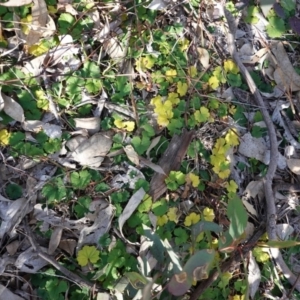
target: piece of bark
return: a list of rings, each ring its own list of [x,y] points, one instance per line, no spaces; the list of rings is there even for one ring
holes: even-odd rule
[[[170,171],[175,171],[179,169],[181,162],[185,155],[187,151],[189,145],[194,135],[194,131],[190,131],[184,130],[180,136],[174,135],[166,151],[163,155],[159,161],[158,165],[163,169],[166,175],[156,173],[154,174],[150,183],[150,189],[149,194],[155,202],[167,189],[165,182],[166,177],[169,175]]]

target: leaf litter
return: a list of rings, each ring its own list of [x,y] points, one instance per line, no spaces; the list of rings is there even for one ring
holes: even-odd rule
[[[137,6],[108,1],[104,4],[88,2],[77,3],[37,0],[16,2],[11,0],[0,4],[1,27],[0,34],[1,53],[0,142],[1,147],[0,234],[4,248],[0,258],[1,274],[6,277],[14,265],[20,275],[18,284],[1,285],[1,293],[11,299],[29,299],[24,291],[50,299],[62,297],[64,292],[74,297],[103,299],[113,292],[122,300],[129,291],[132,299],[159,299],[186,294],[189,299],[205,299],[206,292],[217,298],[225,295],[240,300],[248,284],[251,299],[259,294],[271,298],[275,292],[266,290],[260,274],[266,271],[255,254],[258,246],[250,240],[260,238],[270,225],[266,218],[270,213],[265,206],[264,177],[270,167],[275,165],[276,173],[273,182],[276,215],[274,228],[279,239],[290,241],[299,235],[298,221],[299,129],[297,93],[299,77],[296,65],[299,49],[293,44],[294,34],[285,43],[268,39],[281,36],[289,29],[281,26],[274,28],[277,18],[283,18],[297,33],[297,25],[293,15],[296,6],[291,0],[267,9],[261,7],[265,16],[261,15],[257,6],[241,7],[230,2],[225,5],[235,17],[239,27],[234,35],[239,57],[250,72],[257,90],[263,97],[266,109],[252,99],[251,87],[224,45],[230,41],[219,4],[200,6],[200,2],[154,1]],[[248,275],[243,271],[226,285],[222,275],[214,276],[217,256],[220,270],[225,274],[229,268],[223,252],[230,256],[230,263],[242,256],[249,258]],[[275,162],[272,158],[273,151],[264,116],[265,111],[272,117],[279,153]],[[292,285],[293,275],[284,263],[296,258],[285,252],[278,264]],[[56,276],[64,276],[63,290],[53,288]],[[191,238],[189,226],[198,226],[197,234]],[[270,235],[270,245],[282,246]],[[300,290],[296,284],[290,293]],[[203,279],[210,283],[203,289]]]

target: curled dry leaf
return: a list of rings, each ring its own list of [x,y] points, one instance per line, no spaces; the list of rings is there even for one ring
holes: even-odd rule
[[[249,201],[243,200],[243,203],[245,207],[248,212],[249,213],[254,216],[257,217],[258,217],[257,213],[253,205],[248,202]]]
[[[22,72],[26,74],[30,73],[35,76],[41,75],[43,69],[42,66],[46,58],[51,62],[51,67],[55,66],[56,64],[60,62],[66,65],[74,71],[78,68],[81,63],[78,59],[74,59],[76,58],[72,55],[77,55],[79,51],[79,47],[71,44],[72,45],[64,45],[56,47],[48,52],[48,53],[37,57],[28,62],[25,63],[23,69],[22,67]],[[66,68],[65,72],[69,68]]]
[[[57,216],[57,214],[53,210],[46,208],[43,209],[41,204],[36,204],[34,207],[33,217],[37,220],[42,222],[41,231],[46,231],[49,229],[49,225],[56,226],[60,226],[69,230],[77,230],[79,231],[86,227],[89,219],[85,218],[86,217],[76,220],[71,220],[67,218],[62,219],[61,217]]]
[[[158,136],[151,140],[151,143],[146,152],[146,155],[149,160],[150,156],[150,152],[159,142],[161,138],[161,135]]]
[[[29,205],[28,200],[24,198],[21,198],[14,201],[12,201],[7,210],[5,216],[2,220],[2,222],[0,228],[0,238],[2,238],[6,233],[10,234],[13,229],[20,223],[25,215],[31,211],[31,207],[29,207]]]
[[[95,167],[99,167],[107,154],[111,148],[112,144],[112,138],[113,132],[103,132],[101,133],[97,133],[87,140],[81,143],[71,154],[72,159],[79,163],[83,166],[88,166],[92,168]]]
[[[263,182],[261,181],[251,181],[247,186],[244,192],[243,200],[245,198],[246,200],[252,198],[258,197],[259,201],[263,200],[264,196],[264,189]]]
[[[52,17],[48,15],[47,20],[47,22],[45,28],[42,32],[42,36],[43,38],[48,37],[54,36],[53,35],[56,31],[56,26],[54,21]]]
[[[300,175],[300,159],[287,159],[287,164],[289,168],[294,174],[299,175]]]
[[[260,61],[262,63],[265,58],[266,58],[266,54],[268,53],[268,49],[266,48],[262,48],[254,54],[249,55],[245,54],[242,54],[240,57],[243,62],[244,63],[255,64]],[[248,50],[249,49],[245,49],[244,51]]]
[[[128,145],[124,147],[123,148],[129,160],[135,164],[135,165],[139,166],[139,156],[131,145]]]
[[[75,129],[78,130],[83,129],[87,129],[88,133],[91,134],[91,135],[96,133],[99,132],[100,128],[100,118],[98,117],[92,117],[90,118],[74,118],[75,124]]]

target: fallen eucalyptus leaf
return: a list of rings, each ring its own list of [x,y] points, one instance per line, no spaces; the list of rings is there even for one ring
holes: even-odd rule
[[[139,156],[131,145],[128,145],[124,147],[123,148],[129,160],[137,166],[139,166]]]
[[[13,119],[17,121],[22,123],[25,119],[24,115],[24,111],[20,104],[18,103],[10,97],[5,95],[2,92],[0,95],[0,102],[1,104],[3,100],[4,102],[4,107],[3,109],[5,113]]]
[[[5,2],[3,1],[1,2],[1,6],[10,7],[18,7],[31,4],[32,2],[32,0],[9,0]]]
[[[248,274],[249,294],[252,300],[254,297],[256,293],[258,290],[261,279],[261,274],[260,269],[252,253],[252,251],[249,252],[250,256],[248,267]]]
[[[57,248],[60,242],[62,236],[63,228],[61,227],[55,227],[53,231],[52,232],[48,248],[48,253],[49,255],[53,255]]]
[[[146,193],[143,188],[140,188],[139,190],[134,193],[128,202],[125,208],[122,213],[119,217],[118,223],[119,225],[119,229],[122,237],[126,239],[128,243],[136,245],[135,244],[137,243],[132,243],[125,238],[122,231],[124,223],[125,223],[135,210],[141,202],[143,199]]]
[[[278,85],[286,90],[291,90],[292,92],[300,90],[300,77],[296,72],[291,62],[290,61],[288,56],[285,50],[282,42],[275,42],[271,44],[271,50],[275,57],[276,57],[276,61],[277,67],[273,75],[276,83]]]
[[[47,6],[44,0],[33,0],[33,5],[31,8],[32,14],[32,22],[30,26],[30,30],[26,38],[27,46],[31,46],[38,42],[41,37],[42,37],[43,31],[45,31],[48,18],[48,13]]]

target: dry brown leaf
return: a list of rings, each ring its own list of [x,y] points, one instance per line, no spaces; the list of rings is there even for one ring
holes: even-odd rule
[[[146,193],[143,188],[140,188],[139,190],[135,192],[129,200],[126,206],[119,217],[119,219],[118,221],[120,233],[123,238],[126,239],[129,244],[133,244],[135,245],[138,243],[133,243],[129,241],[124,237],[122,229],[124,224],[129,218],[141,202],[143,199]]]
[[[202,65],[205,69],[209,67],[209,54],[207,50],[203,48],[199,47],[197,49],[199,55],[199,59]]]
[[[6,249],[9,254],[9,255],[13,256],[17,251],[19,247],[20,243],[20,241],[16,240],[12,242],[6,246]],[[1,296],[0,298],[1,300]]]
[[[1,2],[1,6],[10,7],[18,7],[31,4],[32,2],[32,0],[10,0],[6,2]]]
[[[3,109],[5,113],[13,119],[22,123],[25,119],[24,115],[24,111],[20,104],[18,103],[10,97],[9,97],[5,95],[0,92],[0,103],[4,102],[4,107]]]
[[[31,8],[32,12],[32,19],[31,28],[26,38],[27,45],[30,46],[38,42],[43,33],[46,29],[46,25],[48,20],[48,12],[46,4],[44,0],[33,0],[33,7]]]
[[[6,287],[5,286],[0,284],[0,299],[18,300],[23,300],[25,299],[13,293]]]
[[[112,144],[112,138],[113,132],[107,132],[97,133],[87,140],[83,141],[71,154],[72,158],[83,166],[88,166],[92,168],[95,167],[99,167],[107,154],[111,148]]]
[[[271,50],[274,55],[276,59],[277,68],[276,69],[274,73],[274,78],[276,83],[283,88],[286,89],[293,91],[299,91],[300,89],[300,77],[296,72],[293,67],[285,50],[282,42],[274,42],[271,46]]]
[[[91,135],[96,133],[99,132],[100,128],[100,118],[98,117],[92,117],[88,118],[74,118],[75,124],[75,129],[78,130],[83,129],[87,129],[88,133]]]
[[[249,288],[249,292],[251,299],[254,299],[254,297],[257,291],[258,291],[259,285],[261,281],[261,274],[260,269],[252,253],[252,251],[249,252],[250,256],[248,267],[248,278]]]
[[[55,227],[53,231],[52,232],[48,248],[48,254],[51,255],[55,252],[60,242],[62,236],[63,228],[61,227]]]
[[[77,244],[76,240],[70,239],[63,239],[65,240],[61,240],[59,244],[59,248],[63,250],[72,256],[73,256],[75,248]]]
[[[128,146],[124,147],[123,148],[129,160],[135,164],[137,166],[139,166],[139,157],[135,150],[134,149],[131,145],[126,145]]]
[[[159,174],[166,175],[163,169],[158,165],[153,163],[149,160],[146,159],[142,157],[139,157],[140,159],[141,164],[147,166]]]
[[[167,149],[162,157],[159,161],[159,165],[164,171],[167,175],[159,174],[155,174],[152,179],[150,183],[150,189],[149,193],[152,197],[154,202],[165,192],[167,188],[165,183],[165,179],[169,173],[172,170],[178,170],[180,166],[182,160],[186,153],[188,147],[194,135],[194,131],[189,131],[184,130],[180,136],[174,135]]]
[[[299,175],[300,175],[300,159],[288,159],[287,162],[287,164],[289,168],[294,174]]]

